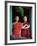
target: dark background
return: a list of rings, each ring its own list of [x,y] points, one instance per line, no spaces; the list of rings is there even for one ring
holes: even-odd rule
[[[16,7],[18,8],[19,6],[12,6],[12,14],[13,12],[12,17],[12,22],[15,22],[15,17],[18,16],[19,16],[20,20],[19,21],[23,22],[23,17],[26,16],[27,16],[28,20],[29,23],[31,20],[31,11],[32,7],[23,7],[21,6],[22,7],[24,12],[22,13],[24,13],[23,16],[17,12]]]

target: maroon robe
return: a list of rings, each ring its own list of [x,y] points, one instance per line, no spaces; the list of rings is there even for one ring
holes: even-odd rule
[[[31,34],[31,32],[30,28],[26,29],[22,29],[21,34],[22,38],[23,37],[29,38]],[[27,23],[24,23],[23,26],[26,24],[29,25],[28,21]]]

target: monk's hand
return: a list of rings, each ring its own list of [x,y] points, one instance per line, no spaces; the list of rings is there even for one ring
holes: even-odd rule
[[[30,27],[30,25],[25,25],[25,29],[31,28]]]

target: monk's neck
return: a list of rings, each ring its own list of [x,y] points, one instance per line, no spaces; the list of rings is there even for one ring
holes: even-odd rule
[[[26,23],[27,23],[27,21],[23,22]]]
[[[15,22],[18,23],[18,21]]]

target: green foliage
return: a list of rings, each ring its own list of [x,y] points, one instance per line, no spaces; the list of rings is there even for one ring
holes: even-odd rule
[[[24,15],[24,11],[22,7],[16,7],[17,12],[22,16]]]

